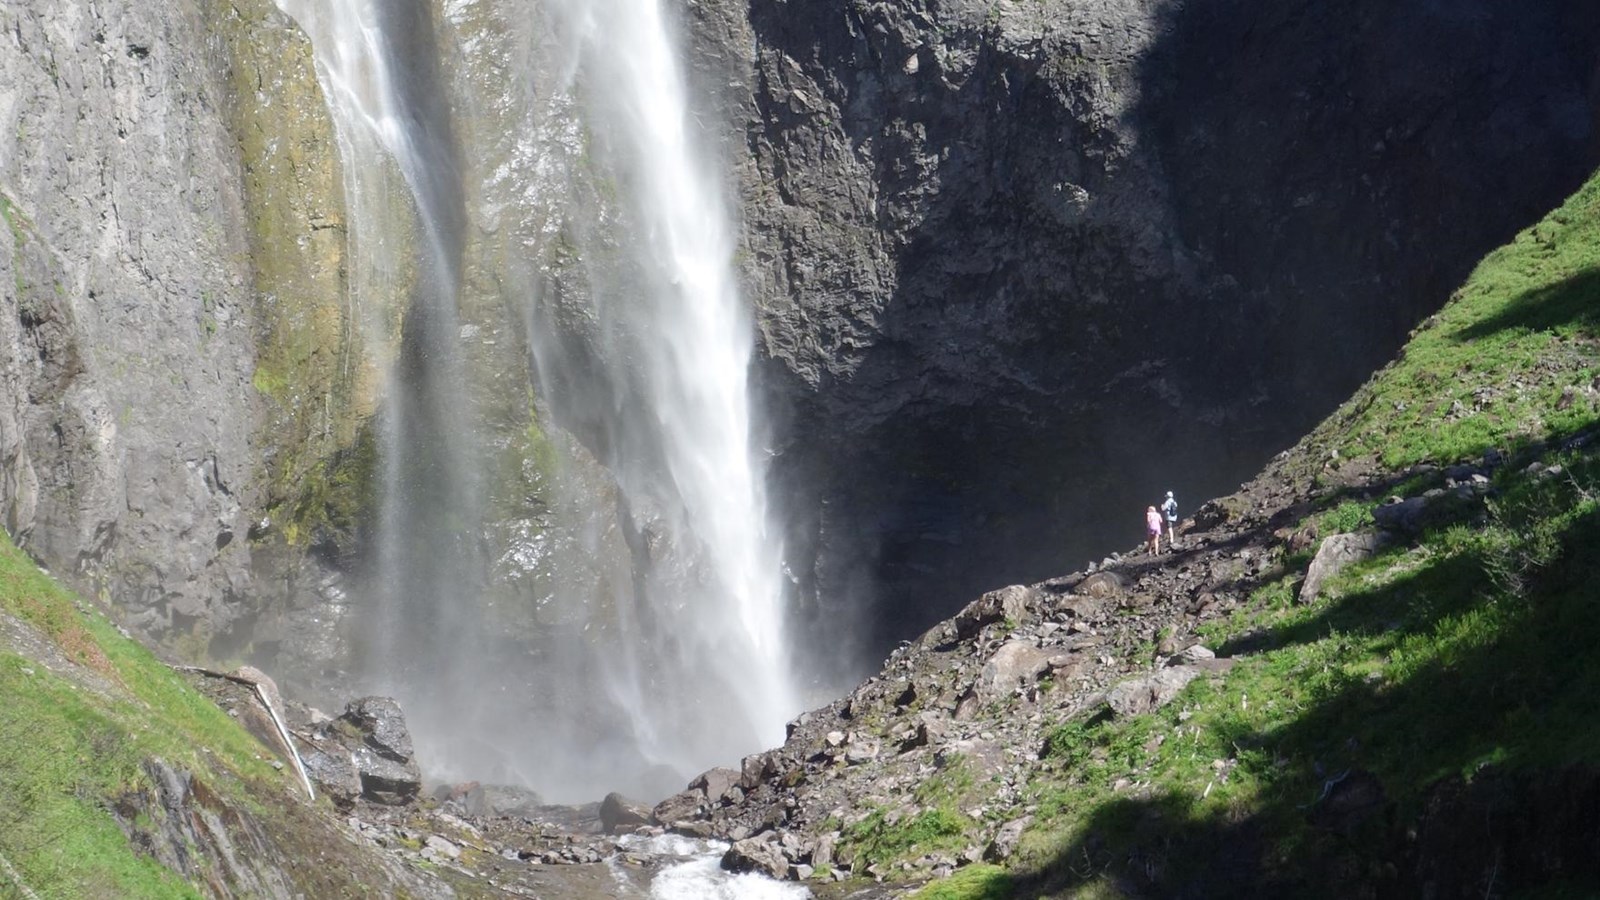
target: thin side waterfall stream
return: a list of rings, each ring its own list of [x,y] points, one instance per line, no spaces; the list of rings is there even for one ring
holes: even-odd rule
[[[783,741],[785,721],[799,710],[784,634],[786,580],[767,495],[749,374],[754,342],[751,313],[739,289],[728,183],[697,117],[670,13],[656,0],[451,0],[435,18],[425,3],[277,1],[307,32],[339,138],[349,213],[349,308],[368,358],[384,376],[376,429],[378,509],[345,662],[359,690],[394,694],[406,711],[428,777],[522,784],[557,802],[583,802],[617,789],[648,799],[678,790],[693,774]],[[492,59],[510,78],[490,83],[472,73],[495,40],[464,37],[469,22],[519,51]],[[489,109],[506,124],[488,137],[457,121],[462,111]],[[526,382],[508,390],[506,345],[520,345]],[[509,445],[536,447],[508,465]],[[530,494],[525,514],[503,512]],[[508,428],[510,406],[529,421]],[[490,244],[515,234],[510,251]]]

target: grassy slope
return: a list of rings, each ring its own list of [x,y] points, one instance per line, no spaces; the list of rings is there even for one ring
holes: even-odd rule
[[[1266,896],[1279,889],[1300,896],[1403,889],[1392,847],[1440,781],[1600,763],[1600,611],[1592,586],[1600,582],[1600,446],[1562,446],[1600,419],[1600,179],[1599,175],[1559,209],[1486,259],[1442,311],[1417,330],[1404,352],[1275,467],[1268,477],[1292,482],[1319,499],[1312,523],[1322,535],[1369,525],[1373,499],[1349,485],[1376,481],[1401,496],[1427,487],[1408,467],[1479,459],[1495,448],[1516,460],[1496,471],[1491,500],[1435,522],[1424,534],[1346,572],[1318,602],[1302,607],[1290,602],[1312,554],[1280,548],[1281,576],[1260,586],[1247,609],[1205,634],[1208,644],[1243,660],[1224,681],[1197,681],[1173,706],[1127,722],[1062,722],[1032,789],[1039,811],[1016,864],[1017,896],[1223,895],[1246,885]],[[1352,775],[1376,787],[1389,814],[1320,822],[1323,793]],[[1549,876],[1539,895],[1583,895],[1600,886]],[[1004,896],[987,876],[948,897]],[[1564,475],[1540,479],[1524,468],[1531,459],[1564,466]]]
[[[231,719],[138,644],[121,636],[101,614],[83,608],[0,535],[0,609],[40,630],[71,664],[54,671],[39,661],[0,648],[0,852],[15,874],[0,866],[0,897],[23,894],[11,881],[15,876],[41,897],[197,897],[196,890],[147,857],[136,854],[106,808],[112,799],[149,786],[141,762],[153,756],[198,774],[226,796],[244,797],[247,782],[258,797],[291,790],[282,777],[263,761],[266,751]]]

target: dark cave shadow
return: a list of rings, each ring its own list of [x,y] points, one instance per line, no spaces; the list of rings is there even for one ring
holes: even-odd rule
[[[1508,330],[1537,332],[1554,330],[1566,325],[1576,324],[1591,338],[1600,332],[1600,266],[1579,272],[1558,283],[1526,292],[1514,300],[1500,313],[1460,329],[1454,336],[1456,341],[1466,343]]]
[[[1462,9],[1419,0],[1397,4],[1234,1],[1160,5],[1154,39],[1127,75],[1138,85],[1117,129],[1096,129],[1088,101],[1059,99],[1105,75],[1077,23],[1058,21],[1032,50],[942,28],[947,40],[973,52],[966,71],[945,78],[930,50],[894,46],[896,5],[854,3],[826,17],[758,5],[750,14],[763,53],[783,53],[799,72],[840,63],[819,85],[839,104],[841,148],[872,166],[874,219],[853,223],[881,229],[912,210],[920,223],[884,252],[897,286],[874,322],[873,344],[846,376],[826,373],[792,418],[815,459],[803,478],[850,540],[822,569],[874,600],[866,643],[884,650],[1000,584],[1037,582],[1117,547],[1123,522],[1170,487],[1191,498],[1224,495],[1341,400],[1400,346],[1412,325],[1442,302],[1481,256],[1569,194],[1597,159],[1590,37],[1600,32],[1598,11],[1572,0],[1529,11],[1482,4]],[[920,402],[856,432],[809,429],[842,406],[870,409],[911,380],[920,379]],[[765,79],[757,93],[771,146],[810,137],[812,111],[779,99]],[[1008,360],[990,383],[965,383],[926,348],[947,344]],[[870,289],[851,281],[874,270],[839,263],[819,268],[797,289],[847,297]],[[1136,259],[1142,228],[1169,236],[1180,263],[1164,277]],[[1171,221],[1125,221],[1142,191],[1170,192]],[[1040,177],[1083,188],[1094,203],[1083,216],[1060,207]],[[1261,385],[1276,397],[1222,421],[1204,416]],[[1124,380],[1120,369],[1159,347],[1159,368]],[[1140,385],[1156,379],[1171,387],[1178,402]],[[918,79],[903,71],[908,57],[921,61]],[[910,12],[939,19],[939,11],[909,3]],[[1526,167],[1531,141],[1545,164]],[[1517,199],[1485,207],[1484,196]]]

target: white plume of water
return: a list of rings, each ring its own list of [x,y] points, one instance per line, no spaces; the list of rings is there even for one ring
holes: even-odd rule
[[[558,424],[592,437],[594,454],[611,471],[629,534],[621,578],[596,532],[618,518],[597,507],[553,526],[569,536],[532,555],[554,561],[553,593],[535,604],[564,630],[536,649],[519,650],[494,589],[482,547],[488,454],[475,448],[472,379],[487,380],[461,359],[457,298],[466,228],[441,79],[421,58],[436,51],[425,2],[277,0],[308,32],[341,143],[351,216],[352,304],[369,294],[411,292],[400,337],[393,317],[366,312],[370,348],[389,373],[381,420],[382,517],[376,539],[379,605],[360,672],[367,687],[394,692],[407,710],[422,762],[435,777],[524,780],[553,799],[581,800],[618,787],[657,795],[681,788],[687,776],[783,741],[785,720],[798,711],[785,644],[781,551],[767,510],[764,462],[753,446],[752,316],[739,292],[723,176],[702,143],[671,21],[658,0],[542,0],[545,29],[524,44],[556,55],[554,83],[537,84],[520,97],[539,97],[550,109],[525,111],[531,124],[585,134],[594,158],[538,158],[496,171],[495,178],[557,171],[606,181],[608,213],[577,209],[531,180],[521,202],[541,205],[536,216],[572,221],[587,282],[583,334],[541,320],[539,291],[530,286],[527,310],[534,370]],[[605,504],[610,493],[574,476],[552,518],[569,503]],[[480,0],[537,29],[523,0]],[[403,260],[413,225],[424,259]],[[529,80],[545,79],[546,65],[530,62]],[[410,197],[409,209],[391,209],[396,194]],[[383,180],[398,171],[404,190]]]
[[[571,83],[618,187],[637,282],[591,285],[612,384],[627,385],[644,414],[610,428],[623,447],[610,462],[629,501],[665,519],[675,548],[697,570],[689,583],[652,579],[655,640],[679,648],[676,654],[649,653],[641,666],[612,682],[615,695],[630,706],[636,723],[654,733],[660,760],[673,765],[704,765],[709,755],[748,752],[782,742],[784,720],[797,711],[784,641],[782,557],[768,518],[763,468],[752,442],[750,368],[754,337],[750,312],[740,293],[734,265],[735,241],[723,181],[695,126],[685,74],[660,0],[553,0],[550,12],[571,53]],[[662,689],[698,691],[707,697],[698,713],[661,699]]]
[[[362,689],[392,693],[406,705],[420,749],[437,757],[441,730],[471,728],[454,692],[477,680],[471,672],[450,671],[461,647],[482,636],[473,619],[479,577],[469,536],[481,519],[481,501],[466,372],[459,353],[457,300],[462,234],[458,175],[448,136],[447,108],[436,68],[416,64],[415,47],[433,38],[425,6],[365,0],[277,0],[311,38],[317,70],[339,141],[349,210],[350,313],[363,330],[365,347],[385,375],[379,417],[379,520],[375,541],[377,577],[370,580],[354,667]]]

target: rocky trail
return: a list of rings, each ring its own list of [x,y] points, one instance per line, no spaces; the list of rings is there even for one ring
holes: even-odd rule
[[[1241,608],[1258,585],[1281,576],[1281,557],[1315,543],[1314,525],[1300,524],[1332,497],[1378,501],[1396,480],[1361,464],[1329,462],[1315,490],[1304,460],[1284,455],[1261,477],[1229,496],[1206,503],[1178,526],[1176,547],[1116,554],[1063,577],[993,590],[890,655],[881,671],[845,697],[793,720],[785,745],[706,772],[653,809],[615,794],[585,806],[551,806],[524,790],[471,783],[439,786],[425,793],[398,705],[379,697],[356,701],[337,719],[289,703],[291,729],[310,776],[344,814],[358,840],[437,871],[459,891],[510,896],[650,896],[651,883],[666,870],[721,853],[722,869],[805,883],[818,896],[880,897],[978,861],[1005,862],[1036,811],[1025,790],[1043,758],[1049,730],[1075,717],[1140,715],[1170,702],[1191,680],[1223,674],[1236,663],[1200,643],[1196,629]],[[897,863],[897,871],[858,857],[850,836],[875,822],[907,822],[952,802],[970,824],[964,848]],[[1378,507],[1379,535],[1414,529],[1437,498],[1474,498],[1485,492],[1493,457],[1482,466],[1422,467],[1404,474],[1439,482],[1424,498]],[[243,679],[196,676],[202,687],[265,742],[283,752],[269,719]],[[1328,569],[1370,552],[1372,543],[1329,541],[1309,572],[1310,592]],[[1234,653],[1248,653],[1249,639],[1230,642]]]
[[[1258,478],[1231,495],[1206,503],[1180,525],[1176,549],[1118,554],[1063,577],[990,591],[948,620],[894,650],[881,671],[848,696],[793,720],[785,746],[744,759],[740,770],[714,769],[654,809],[653,821],[678,832],[719,837],[732,843],[723,865],[789,879],[844,882],[834,891],[818,886],[819,896],[857,896],[842,885],[859,885],[862,877],[915,883],[978,861],[1005,863],[1037,810],[1026,789],[1044,759],[1049,731],[1073,718],[1138,716],[1171,702],[1191,680],[1225,674],[1236,662],[1201,644],[1196,630],[1245,606],[1257,588],[1284,575],[1283,559],[1317,544],[1314,512],[1347,498],[1375,504],[1376,534],[1324,541],[1299,586],[1308,602],[1323,579],[1384,543],[1414,532],[1439,508],[1482,503],[1493,467],[1509,462],[1494,452],[1481,465],[1419,466],[1396,477],[1362,461],[1307,462],[1304,456],[1284,453]],[[854,849],[870,841],[875,825],[926,821],[953,804],[966,819],[965,848],[897,863],[898,872],[860,858]],[[1419,497],[1403,501],[1387,493],[1409,478],[1429,484]],[[1219,648],[1240,655],[1252,652],[1248,633]]]
[[[425,785],[400,707],[387,698],[359,698],[336,717],[280,697],[266,674],[246,668],[226,673],[183,667],[189,682],[255,735],[291,778],[280,787],[303,815],[332,820],[324,830],[349,842],[330,858],[370,859],[415,896],[638,897],[891,897],[971,863],[1010,861],[1038,808],[1033,779],[1056,762],[1046,757],[1051,732],[1067,721],[1139,715],[1172,701],[1190,681],[1224,674],[1259,644],[1247,633],[1210,648],[1199,637],[1205,625],[1247,609],[1257,588],[1293,573],[1303,601],[1338,567],[1425,528],[1437,513],[1483,505],[1496,467],[1549,476],[1560,471],[1491,451],[1480,463],[1385,472],[1366,462],[1315,458],[1304,450],[1282,455],[1261,476],[1231,495],[1207,502],[1179,525],[1176,548],[1115,554],[1065,576],[993,590],[889,655],[881,671],[843,698],[793,719],[784,745],[708,771],[653,807],[615,794],[581,806],[551,805],[526,789],[476,783]],[[207,818],[208,789],[186,772],[160,768],[161,790],[140,802],[161,805],[167,814],[128,821],[154,821],[173,833],[140,835],[157,852],[205,841],[182,830]],[[959,842],[941,841],[946,849],[886,863],[868,851],[874,832],[953,809],[959,814]],[[0,615],[0,645],[96,694],[121,692],[80,662],[49,651],[54,642],[17,618]],[[1316,533],[1322,512],[1349,499],[1370,506],[1375,528],[1343,537]],[[297,755],[317,800],[307,805],[295,768]],[[1138,793],[1136,773],[1112,789]],[[1594,431],[1564,441],[1563,448],[1592,441]],[[1138,535],[1139,516],[1131,516],[1127,533]]]

